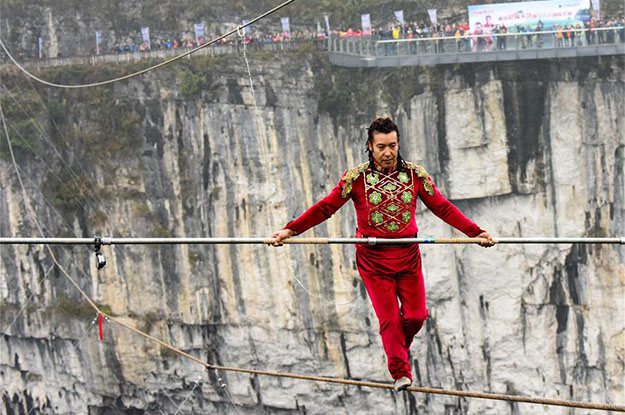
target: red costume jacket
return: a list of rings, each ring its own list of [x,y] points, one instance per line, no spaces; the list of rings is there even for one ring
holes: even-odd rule
[[[353,201],[357,214],[358,234],[368,237],[395,238],[415,237],[418,230],[416,219],[417,195],[431,211],[447,223],[471,237],[478,235],[484,231],[469,219],[440,193],[424,168],[416,164],[407,162],[402,170],[397,169],[387,173],[370,167],[370,163],[364,163],[345,172],[337,185],[327,196],[311,207],[298,218],[288,223],[285,227],[300,234],[328,219],[350,199]]]

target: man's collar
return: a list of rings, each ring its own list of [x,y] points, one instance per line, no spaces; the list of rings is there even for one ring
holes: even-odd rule
[[[397,160],[392,168],[385,169],[378,163],[374,159],[374,164],[375,170],[376,170],[385,174],[390,174],[397,170]]]

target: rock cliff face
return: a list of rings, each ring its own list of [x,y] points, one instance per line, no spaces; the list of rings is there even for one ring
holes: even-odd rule
[[[4,72],[0,98],[28,198],[22,196],[3,133],[0,149],[0,235],[38,236],[29,205],[47,236],[268,236],[329,191],[345,169],[364,160],[364,129],[376,114],[390,114],[401,124],[403,157],[425,165],[443,192],[470,217],[497,236],[625,236],[625,87],[623,58],[474,65],[425,69],[363,70],[331,68],[323,55],[293,54],[285,57],[259,56],[251,61],[254,95],[240,57],[216,60],[194,59],[113,87],[64,92],[32,85],[17,74]],[[105,246],[108,266],[96,272],[92,250],[84,247],[53,247],[58,260],[96,302],[118,318],[213,364],[268,370],[389,381],[375,317],[354,265],[354,246],[189,246]],[[416,385],[623,404],[625,369],[625,250],[623,246],[503,245],[487,250],[474,246],[422,246],[430,317],[411,349]],[[201,367],[114,324],[104,323],[104,342],[98,341],[95,314],[52,263],[49,253],[41,246],[2,246],[0,253],[0,380],[3,412],[78,413],[185,413],[294,413],[569,414],[572,410],[345,387],[285,379],[203,371]],[[353,209],[349,206],[306,235],[352,236],[355,225]],[[58,81],[109,77],[131,69],[65,68],[42,75]],[[421,235],[457,235],[453,230],[422,208],[418,217]]]

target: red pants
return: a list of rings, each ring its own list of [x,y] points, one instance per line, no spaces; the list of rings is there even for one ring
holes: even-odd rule
[[[403,376],[413,379],[408,359],[408,351],[414,337],[421,328],[428,315],[419,246],[415,245],[397,247],[389,246],[379,246],[357,245],[356,257],[358,270],[366,287],[379,322],[381,336],[388,363],[388,368],[392,376],[396,380]]]

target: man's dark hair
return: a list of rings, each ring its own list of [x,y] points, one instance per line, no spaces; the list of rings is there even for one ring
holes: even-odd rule
[[[381,117],[374,119],[367,129],[367,137],[366,150],[368,154],[369,162],[369,166],[371,169],[375,169],[373,154],[371,150],[369,150],[369,144],[373,142],[373,136],[375,132],[387,134],[396,131],[399,144],[400,137],[400,133],[396,124],[392,121],[390,117]],[[398,150],[397,165],[398,170],[403,171],[405,166],[405,162],[401,156],[400,152]]]

